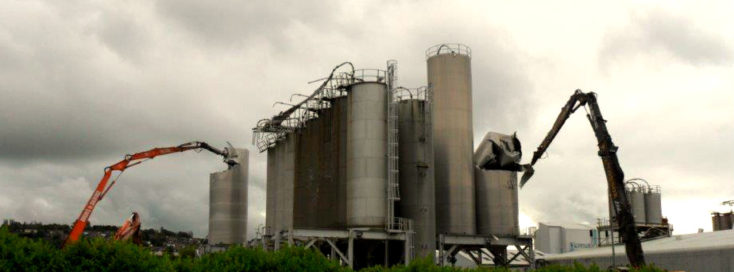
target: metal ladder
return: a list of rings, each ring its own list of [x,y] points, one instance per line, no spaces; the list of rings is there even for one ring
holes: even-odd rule
[[[397,62],[393,60],[387,61],[387,141],[387,221],[386,227],[388,231],[401,231],[403,227],[399,219],[396,220],[395,213],[395,202],[400,200],[399,183],[399,167],[398,144],[399,140],[398,129],[398,102],[394,100],[394,95],[397,79]]]

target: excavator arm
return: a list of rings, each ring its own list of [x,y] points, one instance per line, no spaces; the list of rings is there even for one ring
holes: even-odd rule
[[[69,235],[62,246],[66,246],[79,240],[97,203],[102,200],[116,182],[116,178],[108,185],[111,176],[114,171],[122,172],[129,168],[137,165],[148,159],[152,159],[159,156],[182,152],[190,150],[199,150],[204,149],[216,154],[224,157],[225,162],[230,165],[236,164],[236,161],[230,159],[231,154],[227,149],[221,150],[215,148],[204,142],[190,142],[178,146],[161,148],[154,148],[150,150],[137,153],[130,155],[126,155],[123,160],[105,168],[103,176],[78,218],[75,222]]]
[[[617,215],[616,219],[620,234],[625,244],[626,253],[630,263],[633,267],[645,266],[645,262],[641,243],[636,231],[634,220],[631,212],[630,203],[625,192],[624,175],[616,154],[618,148],[614,144],[608,131],[597,102],[595,92],[585,93],[580,90],[576,90],[559,114],[552,128],[534,153],[530,165],[525,166],[525,172],[521,181],[521,187],[525,184],[533,174],[532,167],[547,149],[571,114],[575,112],[580,106],[588,106],[588,112],[587,117],[594,131],[599,147],[598,155],[601,157],[606,176],[610,198]]]

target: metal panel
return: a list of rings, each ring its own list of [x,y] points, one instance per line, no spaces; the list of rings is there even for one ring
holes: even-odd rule
[[[505,170],[485,170],[477,167],[475,170],[477,213],[477,233],[481,235],[494,235],[500,237],[513,237],[519,235],[518,201],[517,172]]]
[[[629,198],[633,216],[635,220],[635,223],[644,224],[646,220],[645,211],[645,199],[644,192],[638,188],[633,190],[626,190]]]
[[[414,240],[415,253],[417,257],[434,256],[436,248],[435,187],[432,138],[430,126],[426,126],[426,118],[431,118],[425,114],[425,101],[419,100],[406,100],[400,102],[398,107],[399,125],[399,174],[401,199],[398,203],[399,216],[413,220]]]
[[[645,210],[646,222],[649,224],[662,224],[661,198],[660,192],[649,192],[644,194],[645,206]]]
[[[247,240],[247,210],[248,162],[248,151],[245,149],[236,149],[240,162],[240,164],[234,166],[227,170],[210,174],[210,199],[209,232],[208,239],[210,244],[244,244]]]
[[[461,51],[441,51],[439,48],[438,53],[432,51],[427,60],[428,82],[433,89],[434,100],[433,107],[433,127],[435,162],[437,230],[441,233],[466,234],[475,234],[475,209],[474,174],[472,158],[473,150],[472,111],[472,93],[471,60],[469,55]]]
[[[386,104],[387,96],[385,84],[377,83],[361,83],[350,86],[348,101],[347,158],[347,212],[347,225],[351,227],[383,227],[386,221],[386,149],[386,114]]]

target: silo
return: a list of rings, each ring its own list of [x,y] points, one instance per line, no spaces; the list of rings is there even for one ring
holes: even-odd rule
[[[717,231],[721,230],[721,214],[717,212],[713,212],[712,215],[712,225],[713,231]]]
[[[644,195],[645,205],[645,210],[646,222],[649,224],[662,224],[661,196],[660,191],[658,187],[654,187],[649,189]]]
[[[347,117],[347,152],[346,157],[347,165],[346,204],[347,226],[352,227],[383,227],[386,221],[386,212],[387,160],[386,155],[387,151],[386,110],[387,93],[385,84],[373,82],[365,82],[349,86]]]
[[[427,115],[426,101],[420,100],[405,100],[399,102],[398,111],[399,121],[398,125],[399,133],[399,175],[401,200],[397,202],[401,217],[412,219],[415,233],[413,242],[416,257],[434,256],[436,248],[436,240],[435,235],[436,231],[435,208],[435,189],[432,136],[429,122],[431,117]]]
[[[276,212],[277,216],[276,231],[290,230],[293,226],[293,205],[294,191],[295,169],[295,150],[297,141],[297,137],[292,133],[288,133],[283,140],[278,143],[281,149],[278,153],[278,176]]]
[[[435,167],[437,231],[441,233],[464,234],[474,234],[476,226],[475,211],[474,171],[472,158],[473,150],[471,61],[469,47],[456,44],[448,45],[444,44],[429,48],[426,53],[427,59],[428,85],[432,87],[433,93],[433,127]]]
[[[322,172],[320,158],[323,135],[322,134],[323,118],[320,117],[306,122],[303,128],[293,135],[298,138],[298,143],[295,154],[296,160],[294,188],[293,222],[294,228],[310,229],[315,228],[321,218],[316,216],[317,212],[319,196],[319,183],[323,177]]]
[[[734,224],[734,214],[731,212],[727,213],[722,213],[721,216],[721,230],[731,230]]]
[[[266,230],[268,235],[272,235],[275,229],[276,207],[277,195],[276,197],[277,189],[277,184],[278,176],[277,178],[278,169],[276,157],[277,147],[272,147],[267,149],[267,159],[266,182]]]
[[[210,192],[209,231],[208,238],[209,244],[226,244],[230,245],[235,244],[244,244],[247,240],[247,202],[248,198],[247,194],[248,178],[248,150],[244,149],[235,149],[238,164],[231,167],[227,170],[210,174]]]
[[[517,172],[506,170],[487,170],[476,167],[475,170],[477,213],[477,233],[481,235],[494,235],[500,237],[514,237],[519,235],[518,200]]]
[[[636,224],[645,224],[646,219],[645,212],[645,195],[642,189],[635,188],[631,190],[627,190],[632,212]]]

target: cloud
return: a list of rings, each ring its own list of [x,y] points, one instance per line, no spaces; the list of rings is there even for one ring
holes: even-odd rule
[[[730,44],[719,34],[697,25],[695,19],[675,15],[659,8],[647,11],[633,14],[629,25],[619,29],[606,32],[600,51],[600,63],[605,66],[623,60],[640,56],[654,56],[667,55],[682,62],[697,65],[724,65],[731,64],[734,53]]]
[[[263,221],[266,159],[250,147],[251,129],[257,121],[283,109],[271,107],[275,101],[286,101],[293,92],[309,93],[315,86],[306,82],[322,77],[336,64],[350,60],[359,68],[383,68],[387,59],[399,60],[399,84],[410,87],[426,85],[425,48],[443,42],[462,42],[473,48],[474,136],[479,140],[486,131],[518,132],[527,153],[542,138],[573,88],[591,86],[597,90],[615,140],[621,148],[620,159],[629,176],[641,176],[664,186],[663,203],[674,203],[693,189],[699,190],[697,203],[734,194],[724,189],[734,175],[719,166],[731,164],[731,157],[722,149],[733,135],[731,97],[731,53],[726,46],[728,36],[689,16],[674,16],[663,10],[633,17],[626,29],[610,27],[614,18],[625,18],[626,12],[604,7],[584,16],[600,19],[580,26],[576,20],[553,21],[553,17],[523,18],[514,15],[528,11],[523,5],[470,2],[323,2],[295,1],[288,4],[242,1],[207,2],[171,1],[108,3],[37,1],[13,1],[0,8],[0,189],[0,214],[20,220],[69,223],[76,217],[102,174],[103,167],[120,160],[124,154],[200,139],[222,148],[226,141],[251,149],[249,210],[250,236]],[[93,223],[118,224],[133,211],[140,212],[145,227],[163,227],[206,235],[208,218],[208,173],[224,169],[220,159],[210,154],[184,153],[157,158],[128,170],[92,216]],[[538,165],[535,179],[521,193],[521,208],[535,221],[592,221],[606,212],[604,176],[587,120],[579,116],[572,118],[550,150],[550,157]],[[663,68],[654,70],[621,60],[655,51],[664,53],[666,57],[655,55],[647,60]],[[694,211],[679,212],[663,207],[665,213],[680,222]],[[619,69],[604,75],[590,68],[613,64]],[[580,12],[569,6],[568,15]],[[579,50],[579,44],[589,45],[587,50]]]

